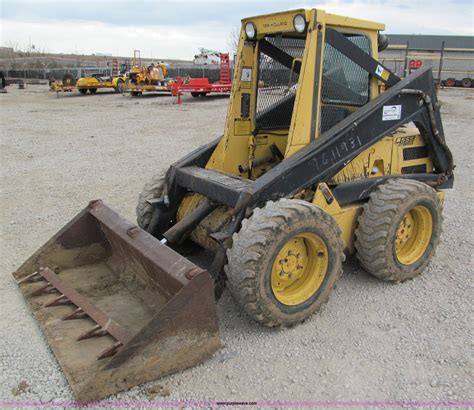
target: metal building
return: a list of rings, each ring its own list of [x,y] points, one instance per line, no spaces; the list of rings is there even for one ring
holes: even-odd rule
[[[400,76],[405,76],[414,69],[427,65],[432,67],[435,79],[443,85],[470,87],[474,86],[474,36],[417,35],[411,35],[387,34],[391,45],[380,54],[381,61]]]

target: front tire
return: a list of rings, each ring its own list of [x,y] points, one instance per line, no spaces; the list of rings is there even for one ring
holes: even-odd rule
[[[97,88],[89,88],[89,92],[92,94],[95,94],[97,92]]]
[[[142,191],[139,195],[136,209],[137,221],[138,226],[145,230],[147,229],[152,217],[152,206],[146,201],[153,199],[161,197],[163,191],[164,183],[164,178],[162,174],[158,174],[153,176],[149,182],[145,184]]]
[[[413,278],[420,274],[427,266],[433,257],[440,238],[442,219],[442,210],[435,190],[424,183],[418,181],[405,179],[393,179],[378,187],[370,196],[370,200],[364,205],[364,209],[358,220],[358,226],[355,232],[355,246],[358,258],[363,268],[372,275],[386,281],[402,282]]]
[[[240,231],[233,236],[233,246],[227,251],[228,263],[225,268],[230,290],[235,300],[247,314],[257,321],[269,327],[288,326],[301,322],[316,311],[327,301],[337,279],[342,272],[342,263],[344,259],[343,246],[338,225],[328,213],[308,202],[297,200],[282,199],[277,202],[269,202],[261,209],[256,209],[250,218],[243,221]]]

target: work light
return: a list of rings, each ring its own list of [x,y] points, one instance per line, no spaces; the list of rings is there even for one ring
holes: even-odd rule
[[[305,18],[303,14],[298,14],[294,17],[293,21],[294,27],[296,32],[301,33],[303,33],[305,30],[306,26],[306,22]]]
[[[254,39],[256,35],[256,28],[254,24],[250,22],[247,22],[245,26],[245,31],[248,39]]]

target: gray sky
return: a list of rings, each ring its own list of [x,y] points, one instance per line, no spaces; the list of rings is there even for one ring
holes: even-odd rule
[[[42,51],[86,54],[93,53],[107,53],[124,56],[131,56],[134,49],[140,49],[143,56],[152,56],[156,58],[177,58],[190,59],[201,47],[228,52],[230,33],[233,27],[239,26],[242,17],[304,7],[317,7],[331,13],[377,21],[386,23],[386,33],[410,34],[474,35],[474,0],[393,0],[344,0],[296,1],[276,0],[266,1],[234,0],[225,1],[177,0],[173,1],[129,0],[55,0],[0,0],[0,45],[26,49],[30,43]]]

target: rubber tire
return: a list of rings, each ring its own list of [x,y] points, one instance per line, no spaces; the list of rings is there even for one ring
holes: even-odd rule
[[[358,226],[355,232],[356,239],[355,241],[356,255],[364,269],[372,275],[386,281],[401,282],[412,279],[421,273],[430,262],[434,254],[440,238],[442,221],[442,210],[435,190],[424,183],[418,181],[405,179],[393,179],[379,186],[375,191],[371,193],[369,201],[364,205],[362,214],[358,217]],[[397,229],[404,215],[417,205],[422,205],[428,208],[432,215],[433,223],[432,236],[429,244],[424,254],[414,263],[410,265],[402,265],[395,256],[395,241]]]
[[[456,80],[453,78],[448,78],[445,82],[446,86],[449,87],[455,87],[456,85]]]
[[[238,305],[253,319],[269,327],[290,326],[303,321],[327,302],[329,295],[342,271],[342,264],[345,258],[340,230],[335,220],[326,212],[310,203],[299,200],[282,199],[276,202],[269,202],[261,209],[256,209],[251,217],[243,221],[240,231],[233,235],[233,245],[227,252],[228,263],[225,268],[229,288]],[[316,233],[326,242],[329,253],[329,265],[327,274],[321,286],[312,297],[300,305],[292,306],[281,304],[273,295],[270,276],[273,262],[282,245],[288,240],[302,231]]]
[[[76,84],[76,80],[72,74],[67,73],[63,75],[62,80],[62,84],[65,86],[73,86]]]
[[[145,184],[141,192],[138,197],[138,202],[136,207],[137,223],[141,228],[146,230],[151,220],[152,214],[152,206],[146,201],[148,200],[158,198],[162,195],[164,184],[164,176],[161,174],[155,174],[149,182]]]
[[[97,92],[97,88],[89,88],[89,92],[92,94],[95,94]]]
[[[200,95],[200,93],[198,92],[191,92],[191,96],[195,98],[198,98]]]
[[[204,98],[205,97],[206,97],[208,93],[204,92],[201,92],[200,95],[200,97]]]
[[[472,80],[469,78],[465,78],[463,79],[462,79],[461,83],[462,87],[467,88],[471,88],[472,86]]]
[[[83,95],[87,93],[87,89],[78,89],[79,93],[83,94]]]

